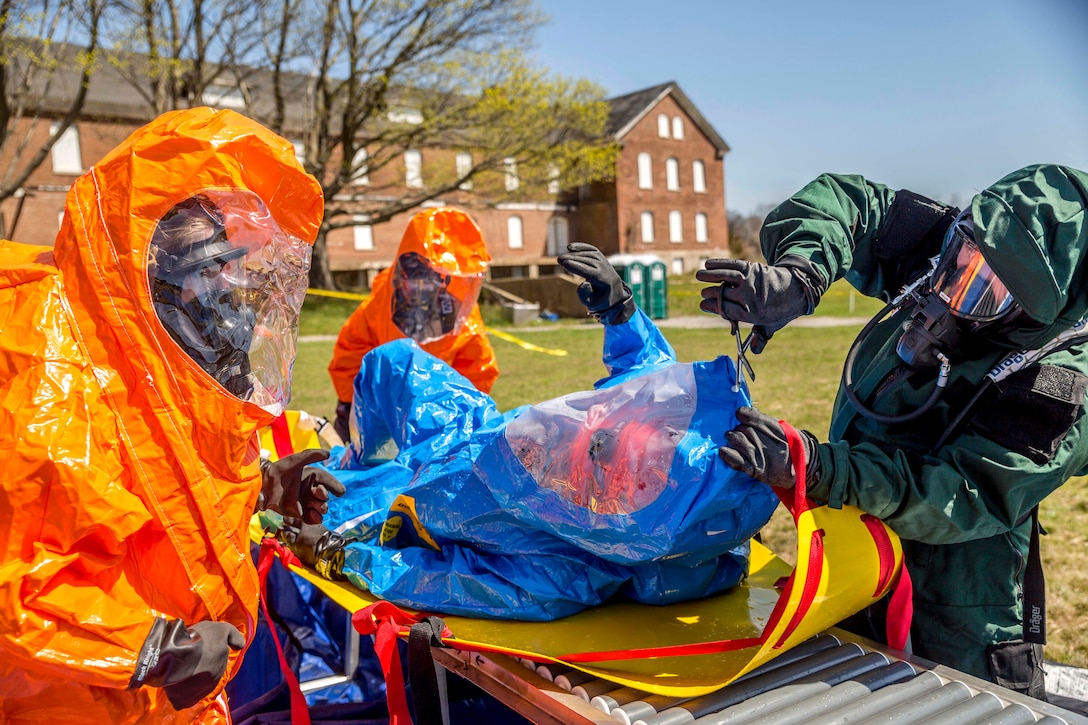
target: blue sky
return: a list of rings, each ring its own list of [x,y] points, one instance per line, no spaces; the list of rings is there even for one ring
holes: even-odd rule
[[[561,0],[538,0],[537,6],[551,18],[538,32],[535,59],[558,75],[588,78],[602,85],[610,97],[675,80],[733,150],[726,156],[727,208],[750,215],[784,199],[821,172],[858,173],[871,180],[960,204],[1010,171],[1035,162],[1055,162],[1088,170],[1088,0]]]

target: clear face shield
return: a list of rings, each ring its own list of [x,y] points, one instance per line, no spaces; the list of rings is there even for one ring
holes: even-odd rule
[[[422,344],[437,340],[447,335],[459,332],[477,301],[484,275],[456,275],[436,268],[422,255],[412,252],[398,256],[390,278],[393,289],[392,310],[392,321],[402,333]]]
[[[570,394],[530,408],[510,422],[505,432],[508,446],[540,487],[552,490],[570,502],[599,514],[630,514],[647,507],[665,491],[676,450],[689,429],[695,408],[694,381],[687,366],[675,365],[654,374],[642,376],[613,387]]]
[[[185,353],[230,393],[275,415],[283,411],[289,398],[291,370],[295,356],[299,314],[308,284],[311,246],[281,229],[261,199],[249,191],[205,191],[177,205],[159,222],[151,242],[148,273],[155,309],[162,324]]]
[[[961,319],[973,322],[991,322],[1004,316],[1014,305],[1013,296],[988,265],[975,242],[973,221],[970,211],[966,210],[959,215],[946,234],[942,253],[932,278],[932,289],[948,307],[950,312]]]

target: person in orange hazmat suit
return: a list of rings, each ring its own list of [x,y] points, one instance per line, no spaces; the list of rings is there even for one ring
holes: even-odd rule
[[[295,460],[261,470],[255,432],[281,412],[288,398],[299,311],[305,294],[311,251],[324,210],[320,185],[298,165],[291,143],[236,112],[196,108],[166,113],[134,133],[72,184],[54,248],[0,241],[0,458],[4,461],[0,503],[0,722],[188,723],[230,721],[222,686],[241,663],[241,651],[252,636],[258,601],[258,577],[250,557],[248,526],[256,504],[305,520],[321,520],[329,493],[342,494],[343,488]]]
[[[443,360],[467,378],[482,392],[488,393],[498,374],[498,366],[486,332],[477,301],[491,257],[486,248],[481,231],[467,213],[450,207],[421,210],[412,217],[402,238],[394,264],[377,275],[372,284],[372,294],[360,304],[341,328],[328,369],[338,398],[334,428],[344,442],[350,441],[350,415],[354,379],[359,371],[363,355],[383,343],[399,338],[413,338],[426,351]]]

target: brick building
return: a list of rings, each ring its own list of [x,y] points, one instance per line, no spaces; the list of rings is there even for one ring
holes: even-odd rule
[[[620,147],[614,179],[566,191],[552,185],[520,188],[516,168],[472,182],[479,186],[426,204],[464,206],[480,226],[494,259],[491,278],[532,278],[555,271],[555,257],[572,239],[596,244],[607,253],[653,254],[663,260],[672,274],[689,274],[706,258],[728,255],[723,159],[729,148],[674,81],[611,99],[607,131]],[[5,237],[32,244],[51,245],[57,231],[67,189],[76,177],[153,116],[140,94],[107,66],[93,76],[81,117],[64,135],[15,196],[0,203],[0,229]],[[330,267],[341,281],[351,286],[365,286],[373,274],[390,263],[410,213],[371,227],[362,216],[355,226],[331,231],[327,239]],[[381,169],[382,179],[357,178],[349,193],[365,197],[368,185],[389,182],[389,175],[406,188],[426,184],[428,172],[444,164],[452,168],[464,160],[456,149],[405,150],[400,162]],[[77,77],[74,72],[56,82],[58,104],[14,132],[29,130],[27,148],[41,148],[53,123],[48,113],[60,113]],[[215,85],[198,102],[247,112],[243,95]],[[500,184],[517,201],[487,202],[488,184]],[[261,103],[258,81],[246,89],[251,103]],[[288,115],[288,125],[301,129],[301,114]],[[302,143],[294,139],[300,158],[306,153]]]

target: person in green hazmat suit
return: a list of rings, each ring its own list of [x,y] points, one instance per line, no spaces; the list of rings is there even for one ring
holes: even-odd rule
[[[702,290],[701,309],[752,325],[751,350],[761,352],[773,334],[798,316],[811,314],[828,285],[843,277],[863,294],[884,299],[889,305],[864,327],[848,353],[826,443],[802,430],[809,496],[833,507],[851,504],[884,520],[902,539],[913,590],[912,653],[1043,699],[1042,643],[1046,640],[1042,574],[1038,556],[1038,504],[1071,477],[1088,473],[1088,422],[1084,401],[1088,378],[1088,173],[1059,165],[1033,165],[1011,173],[973,197],[963,211],[852,175],[823,174],[770,212],[759,234],[767,265],[735,260],[709,260],[696,278],[712,284]],[[792,487],[795,477],[781,422],[764,412],[744,408],[719,453],[725,463],[773,486]]]

